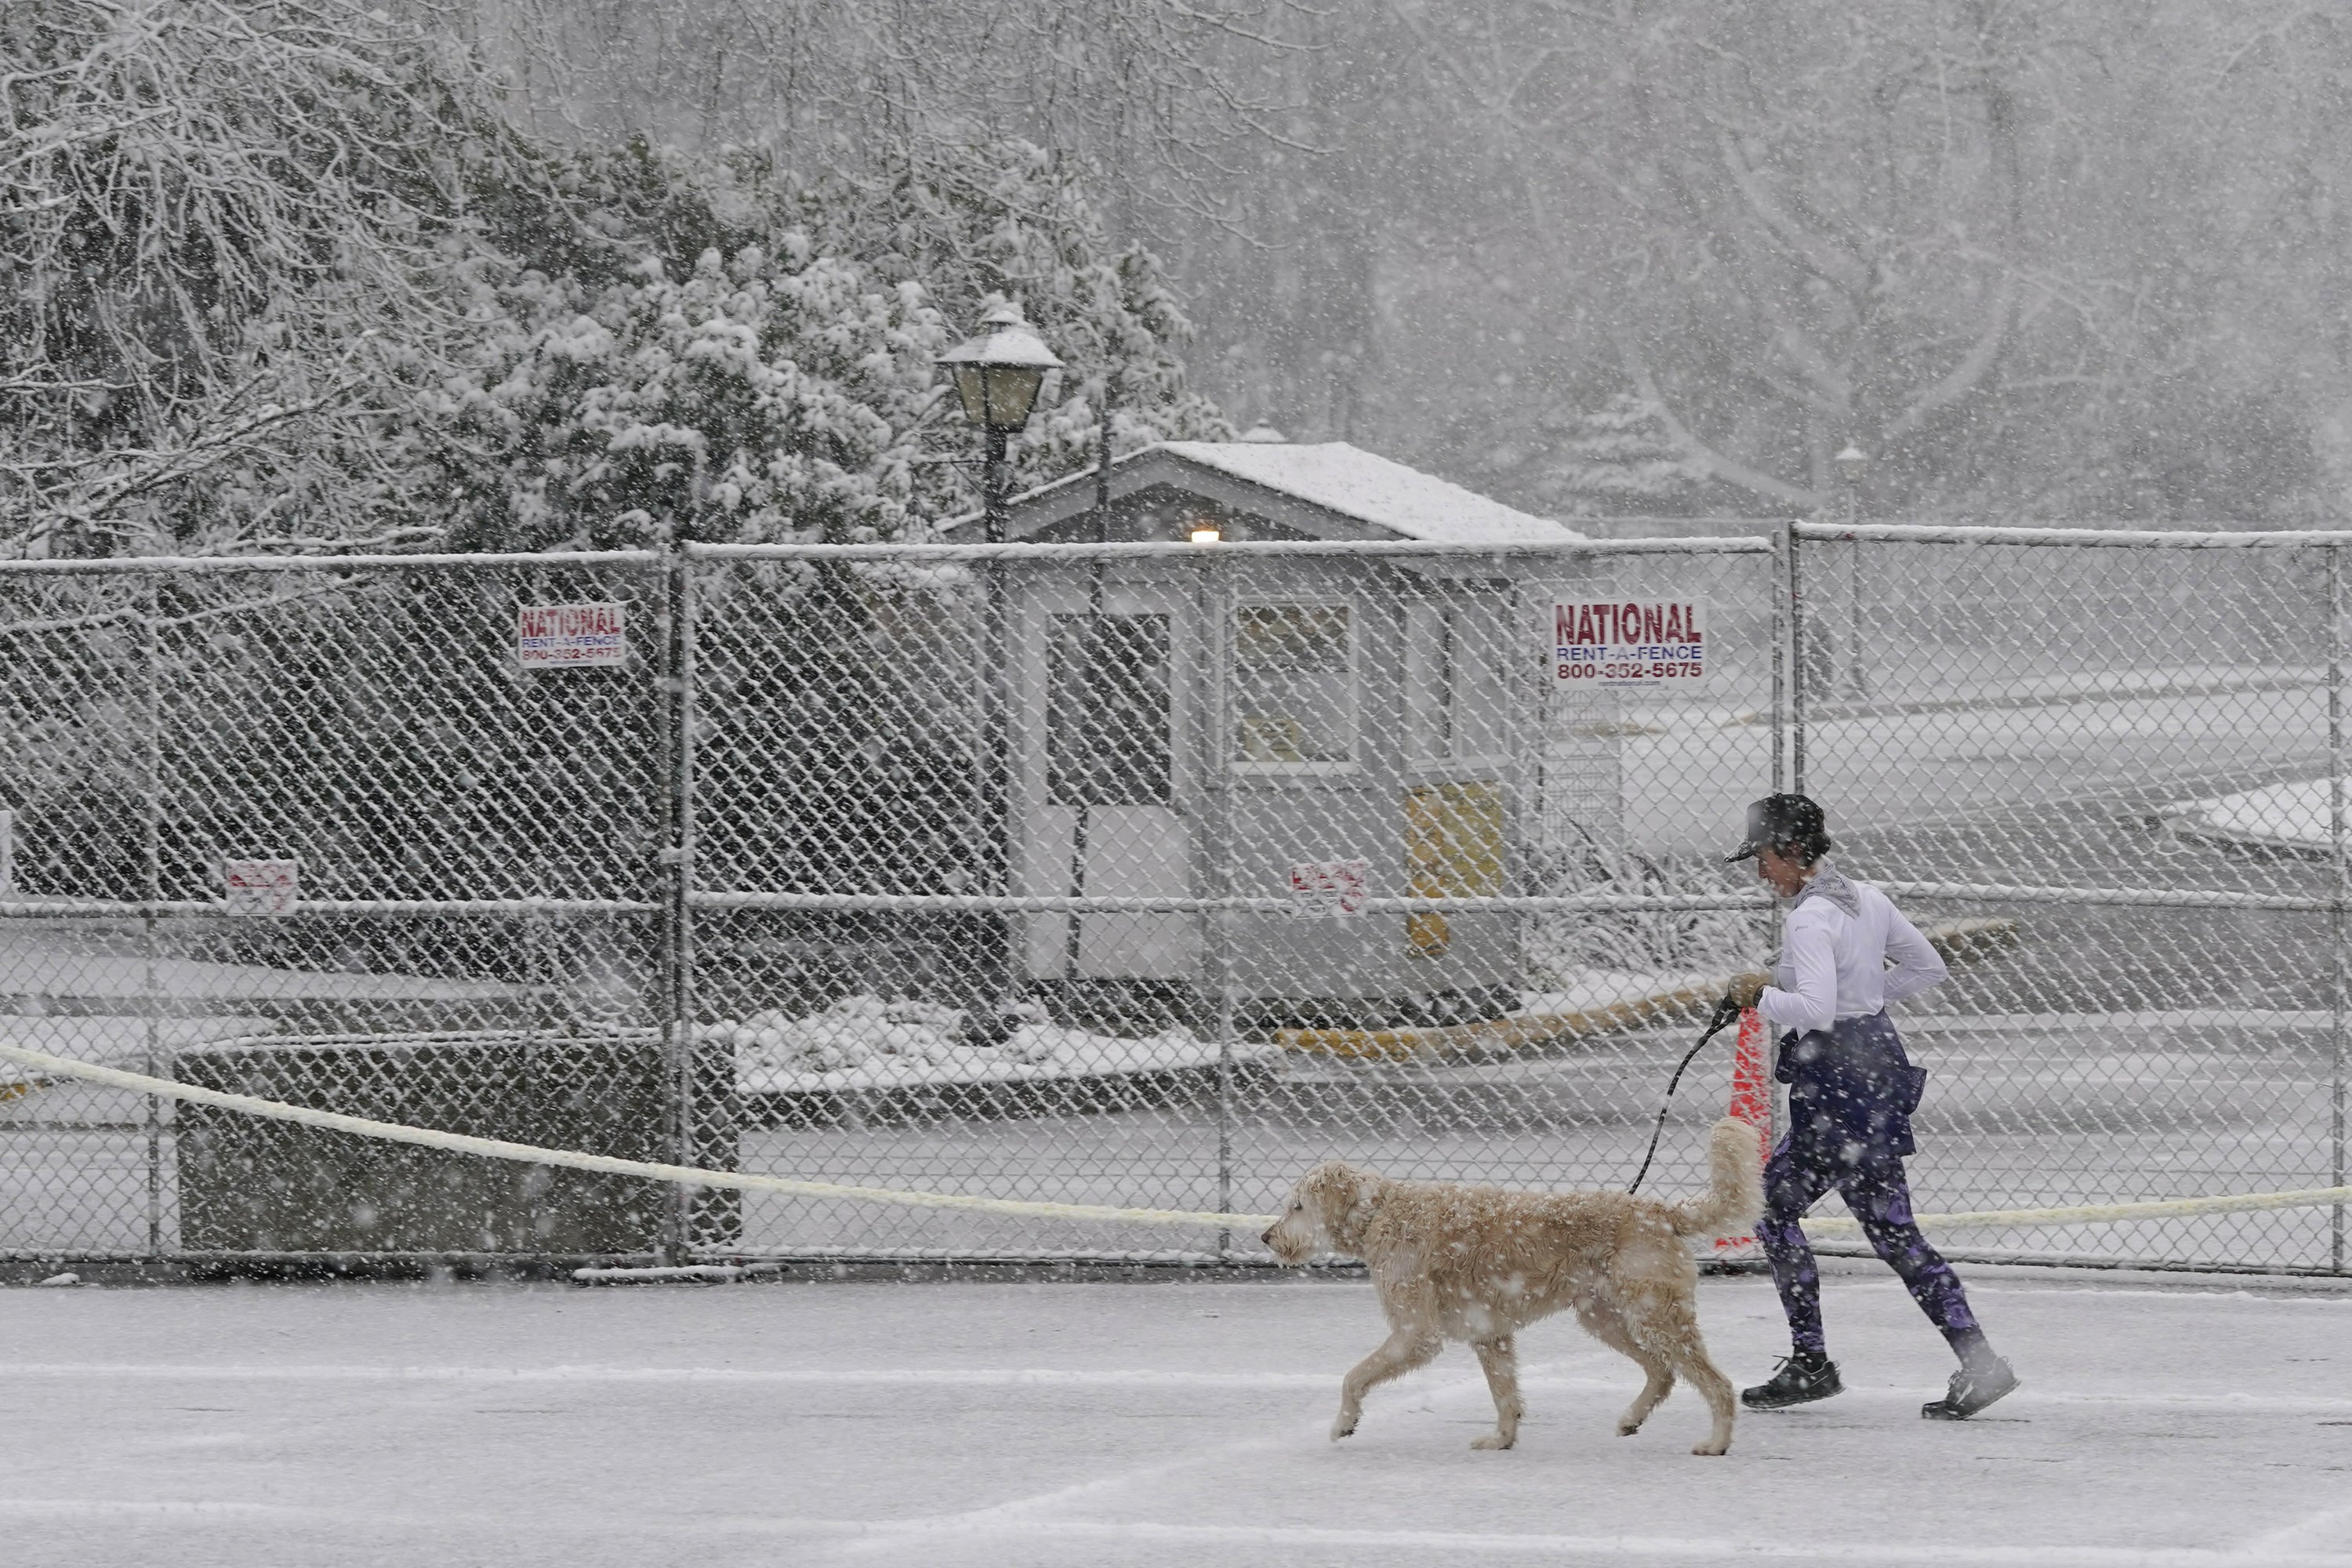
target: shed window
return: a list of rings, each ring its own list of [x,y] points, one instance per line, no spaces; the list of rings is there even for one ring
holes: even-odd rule
[[[1244,604],[1235,609],[1234,659],[1234,762],[1244,767],[1304,770],[1352,763],[1355,758],[1357,700],[1351,607],[1345,604]]]

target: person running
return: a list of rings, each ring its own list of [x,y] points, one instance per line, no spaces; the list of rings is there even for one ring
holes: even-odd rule
[[[1989,1344],[1953,1268],[1930,1245],[1915,1222],[1903,1161],[1916,1151],[1909,1117],[1918,1105],[1927,1074],[1912,1065],[1885,1006],[1943,982],[1948,970],[1926,940],[1875,887],[1851,879],[1823,861],[1832,847],[1822,807],[1805,795],[1783,794],[1755,802],[1748,809],[1745,835],[1730,861],[1757,859],[1759,878],[1786,900],[1783,946],[1769,978],[1754,975],[1735,985],[1725,1003],[1754,1007],[1780,1035],[1774,1078],[1789,1087],[1789,1128],[1764,1167],[1765,1215],[1757,1226],[1790,1330],[1792,1350],[1767,1383],[1742,1391],[1748,1408],[1781,1408],[1830,1397],[1843,1389],[1837,1366],[1826,1354],[1816,1262],[1799,1222],[1809,1207],[1832,1188],[1840,1193],[1878,1256],[1892,1267],[1960,1360],[1944,1397],[1922,1407],[1926,1418],[1955,1420],[1971,1417],[2016,1388],[2020,1379]]]

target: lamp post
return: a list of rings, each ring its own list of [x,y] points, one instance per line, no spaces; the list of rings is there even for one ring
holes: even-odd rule
[[[1000,303],[982,318],[982,331],[936,360],[950,373],[967,420],[982,427],[985,444],[982,485],[985,542],[1003,543],[1005,529],[1005,497],[1009,483],[1005,458],[1008,437],[1026,426],[1045,373],[1063,364],[1024,320],[1017,304]]]
[[[1850,612],[1846,637],[1849,658],[1848,684],[1852,694],[1857,700],[1866,699],[1861,622],[1862,604],[1860,590],[1861,545],[1858,538],[1850,540],[1849,568]],[[1870,459],[1857,446],[1850,443],[1832,459],[1846,489],[1846,518],[1850,531],[1858,525],[1860,492]]]
[[[966,417],[983,430],[983,538],[990,545],[1005,542],[1008,438],[1026,426],[1045,374],[1062,363],[1026,321],[1017,305],[1006,302],[992,307],[982,319],[981,332],[936,359],[950,372]],[[1003,563],[993,558],[984,563],[984,605],[983,828],[992,838],[982,866],[1000,873],[1010,870],[1012,833],[1010,733]],[[975,1030],[987,1044],[1001,1044],[1019,1026],[1015,968],[1015,917],[1006,912],[999,921],[1000,947],[993,966],[994,1005]],[[1009,876],[995,876],[999,894],[1009,893]]]

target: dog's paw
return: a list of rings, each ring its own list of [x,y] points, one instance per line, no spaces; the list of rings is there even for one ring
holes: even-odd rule
[[[1359,1418],[1356,1415],[1343,1414],[1334,1423],[1329,1432],[1329,1439],[1336,1442],[1353,1435],[1357,1429]]]
[[[1639,1419],[1621,1418],[1615,1428],[1617,1435],[1622,1436],[1631,1436],[1636,1435],[1641,1429],[1643,1423]]]
[[[1475,1450],[1488,1451],[1508,1450],[1515,1446],[1516,1434],[1507,1434],[1498,1431],[1485,1435],[1474,1440],[1469,1446]]]
[[[1728,1438],[1719,1441],[1711,1438],[1701,1442],[1693,1448],[1692,1453],[1699,1457],[1719,1457],[1727,1453],[1729,1443]]]

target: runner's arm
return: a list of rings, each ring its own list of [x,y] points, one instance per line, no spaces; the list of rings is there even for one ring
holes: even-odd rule
[[[1890,908],[1888,931],[1885,951],[1895,965],[1883,977],[1884,994],[1890,1004],[1926,990],[1942,982],[1949,974],[1946,963],[1916,928],[1900,911]]]

